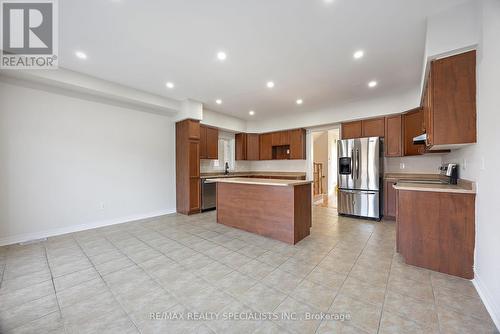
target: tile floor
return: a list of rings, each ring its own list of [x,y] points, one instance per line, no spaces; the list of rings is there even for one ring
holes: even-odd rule
[[[496,329],[471,283],[465,280],[405,265],[394,251],[395,239],[394,222],[377,223],[349,218],[338,218],[334,209],[315,206],[312,232],[309,237],[294,246],[216,224],[214,212],[187,217],[176,215],[118,225],[50,238],[46,242],[20,246],[0,247],[0,333],[330,333],[496,333]],[[196,316],[201,319],[186,319]]]

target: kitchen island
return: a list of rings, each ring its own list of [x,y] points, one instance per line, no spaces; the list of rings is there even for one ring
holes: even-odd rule
[[[217,208],[217,222],[226,225],[292,244],[295,244],[310,234],[312,219],[311,181],[299,180],[265,179],[255,178],[218,178],[212,180],[217,182],[216,204]]]

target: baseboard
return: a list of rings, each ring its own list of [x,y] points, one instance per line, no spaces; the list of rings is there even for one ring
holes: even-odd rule
[[[482,282],[479,276],[475,272],[475,277],[472,281],[479,295],[491,317],[497,328],[500,332],[500,308],[492,297],[487,288]]]
[[[49,237],[96,228],[118,224],[120,224],[138,220],[152,218],[168,214],[176,213],[176,209],[166,209],[153,212],[112,219],[65,227],[48,230],[32,233],[19,234],[0,238],[0,246],[10,245],[37,239],[41,239]]]

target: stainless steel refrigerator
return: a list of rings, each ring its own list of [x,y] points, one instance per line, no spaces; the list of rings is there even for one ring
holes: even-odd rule
[[[338,185],[339,189],[338,198],[338,214],[366,217],[374,219],[381,219],[381,198],[382,188],[381,175],[383,174],[382,151],[381,139],[378,137],[368,137],[366,138],[338,140]]]

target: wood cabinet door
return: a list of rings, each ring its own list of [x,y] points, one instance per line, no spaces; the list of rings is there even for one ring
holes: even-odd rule
[[[468,52],[440,59],[433,61],[431,69],[432,107],[433,126],[432,131],[432,144],[437,145],[472,143],[476,143],[476,51]]]
[[[430,72],[428,76],[427,81],[424,92],[423,107],[423,132],[427,134],[427,138],[426,143],[427,146],[431,146],[433,143],[433,129],[432,106],[432,76],[431,74],[433,66],[431,62],[430,67]]]
[[[260,137],[260,160],[272,160],[272,133],[267,133],[269,134],[261,134]]]
[[[290,136],[291,131],[280,131],[280,145],[283,146],[290,145]]]
[[[187,120],[188,128],[188,138],[191,139],[200,139],[200,125],[199,121],[195,120]]]
[[[290,133],[290,159],[306,159],[306,134],[304,129],[297,129],[295,130],[291,130]]]
[[[384,197],[384,214],[385,218],[390,219],[395,219],[396,215],[397,197],[397,190],[393,188],[393,186],[396,182],[396,180],[385,180],[384,189],[385,194]]]
[[[385,135],[385,120],[382,116],[381,118],[362,120],[362,136],[365,137],[384,137]]]
[[[239,133],[235,135],[235,160],[247,160],[247,134],[243,133]]]
[[[275,132],[271,133],[271,146],[281,146],[281,133],[279,132]]]
[[[200,169],[199,148],[200,146],[199,141],[189,141],[188,144],[188,161],[189,177],[199,177],[200,175]]]
[[[419,108],[406,112],[403,116],[403,123],[404,145],[404,156],[420,155],[424,153],[425,145],[417,145],[413,144],[413,138],[417,136],[422,134],[422,132],[424,117],[423,108]]]
[[[190,213],[194,213],[199,211],[201,208],[200,201],[201,203],[201,191],[200,178],[194,177],[189,179],[189,209]]]
[[[342,139],[362,138],[362,121],[353,121],[355,122],[351,122],[343,123],[341,125],[341,135]]]
[[[200,158],[202,159],[206,159],[207,157],[207,128],[204,126],[200,126]]]
[[[402,115],[397,115],[393,116],[389,116],[385,118],[385,157],[397,157],[402,156]]]
[[[209,127],[207,127],[206,130],[206,140],[207,144],[206,153],[207,159],[218,159],[218,129]]]
[[[259,156],[260,154],[259,149],[260,145],[259,140],[259,134],[246,134],[246,159],[249,160],[259,160]]]

